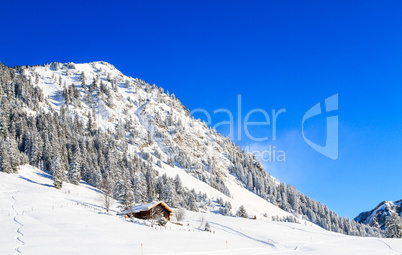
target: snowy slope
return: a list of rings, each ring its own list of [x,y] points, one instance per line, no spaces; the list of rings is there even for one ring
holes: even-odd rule
[[[49,175],[31,166],[22,166],[18,174],[11,175],[0,172],[0,254],[141,254],[141,243],[143,247],[143,254],[269,254],[273,253],[290,254],[298,253],[307,254],[402,254],[402,240],[373,238],[353,237],[326,231],[312,224],[301,224],[273,222],[263,218],[254,220],[224,216],[211,213],[186,212],[186,218],[181,226],[168,223],[166,228],[152,228],[145,225],[143,221],[133,223],[116,214],[114,210],[109,214],[105,214],[101,204],[100,193],[92,187],[84,183],[80,185],[65,184],[61,190],[53,189],[53,183]],[[201,217],[209,222],[213,232],[199,231]]]
[[[248,212],[255,215],[260,218],[265,214],[271,219],[271,216],[287,216],[292,214],[284,211],[278,207],[273,205],[272,204],[237,184],[237,181],[229,180],[226,183],[227,187],[230,189],[232,197],[228,197],[205,183],[187,174],[181,169],[177,167],[173,168],[167,165],[165,165],[163,169],[156,167],[161,174],[166,173],[168,176],[173,177],[178,174],[183,182],[183,185],[189,189],[195,189],[197,192],[200,191],[207,194],[211,198],[223,198],[232,204],[233,208],[237,209],[241,205],[245,206]]]

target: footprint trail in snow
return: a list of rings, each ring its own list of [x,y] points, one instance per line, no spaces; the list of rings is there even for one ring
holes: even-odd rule
[[[13,219],[18,225],[17,230],[16,228],[17,235],[17,239],[20,243],[15,249],[15,254],[21,254],[20,248],[25,244],[25,242],[21,240],[21,237],[25,236],[24,235],[21,231],[21,227],[23,227],[23,224],[16,219],[17,215],[18,215],[18,211],[15,209],[15,205],[17,201],[15,197],[15,192],[12,196],[12,198],[14,201],[11,207],[12,207],[13,211],[14,209],[15,214],[13,218]]]

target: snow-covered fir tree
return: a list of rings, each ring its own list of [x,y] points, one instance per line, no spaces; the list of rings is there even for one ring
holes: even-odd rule
[[[81,180],[81,168],[80,166],[81,162],[79,149],[77,149],[77,150],[74,154],[73,158],[69,166],[68,171],[68,178],[69,182],[74,184],[77,185],[78,185],[80,180]]]
[[[248,214],[247,214],[246,210],[243,205],[241,205],[236,213],[236,216],[239,217],[248,218]]]
[[[396,212],[392,211],[390,211],[390,215],[387,216],[385,224],[385,236],[389,238],[402,238],[402,219]]]
[[[62,188],[62,187],[64,180],[65,179],[63,166],[60,161],[60,157],[58,153],[56,152],[55,151],[51,165],[51,172],[53,175],[54,186],[58,189]]]

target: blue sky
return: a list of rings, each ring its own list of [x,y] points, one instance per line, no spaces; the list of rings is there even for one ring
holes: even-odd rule
[[[402,105],[400,101],[402,89],[402,17],[400,13],[402,2],[398,1],[231,1],[133,1],[129,3],[104,1],[5,1],[0,10],[0,61],[7,65],[31,65],[53,62],[86,62],[103,60],[113,64],[126,75],[138,77],[172,92],[190,109],[202,108],[211,113],[213,124],[229,119],[225,113],[212,114],[215,109],[227,108],[237,117],[237,95],[242,95],[242,120],[251,109],[260,108],[270,113],[272,109],[286,109],[286,113],[279,115],[277,125],[277,140],[271,138],[272,126],[249,128],[254,136],[270,136],[267,142],[254,142],[246,138],[233,137],[240,146],[263,150],[273,145],[286,153],[286,162],[265,162],[266,169],[281,180],[294,186],[310,197],[326,204],[340,215],[353,218],[362,211],[371,209],[381,201],[401,199],[402,161]],[[337,92],[339,97],[339,157],[336,161],[329,159],[310,148],[303,139],[301,131],[301,119],[310,107]],[[326,115],[306,121],[306,136],[322,145],[325,141]],[[255,114],[250,118],[255,121],[263,120],[262,114]],[[227,125],[217,129],[223,134],[228,134]]]

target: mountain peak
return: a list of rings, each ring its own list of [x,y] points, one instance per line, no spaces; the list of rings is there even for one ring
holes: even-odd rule
[[[389,214],[390,216],[391,211],[397,213],[398,215],[402,215],[402,198],[401,200],[393,201],[384,201],[380,203],[373,209],[372,210],[360,213],[355,219],[355,221],[372,226],[379,227],[382,229],[385,229],[385,224],[386,218]]]

